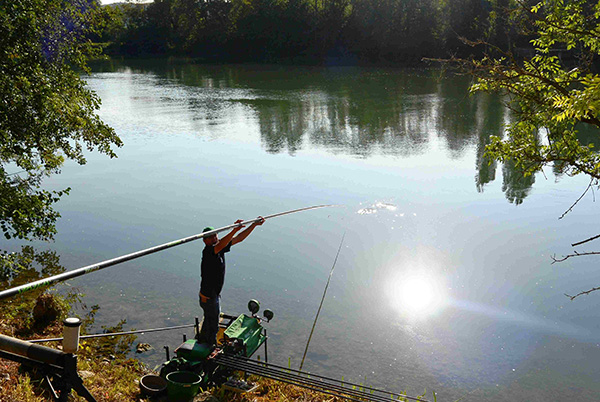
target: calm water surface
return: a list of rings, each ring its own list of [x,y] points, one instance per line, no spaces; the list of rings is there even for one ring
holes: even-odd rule
[[[466,77],[441,78],[438,71],[332,68],[217,66],[134,62],[99,66],[87,80],[103,101],[100,116],[118,132],[125,144],[116,160],[92,153],[83,167],[68,163],[61,174],[47,182],[50,188],[72,187],[72,193],[57,205],[62,214],[55,244],[36,246],[56,249],[68,270],[200,232],[205,225],[220,227],[235,221],[315,204],[332,203],[340,206],[272,219],[230,253],[222,308],[229,313],[245,312],[248,299],[255,298],[276,314],[269,326],[269,361],[297,368],[340,241],[345,237],[305,365],[308,371],[412,394],[437,392],[439,401],[470,400],[499,401],[598,400],[600,367],[598,294],[571,301],[564,297],[600,284],[595,258],[582,258],[552,265],[550,256],[571,253],[570,244],[598,233],[596,206],[590,194],[565,219],[557,219],[588,186],[585,178],[558,177],[551,169],[525,180],[510,165],[490,164],[483,156],[483,148],[511,117],[495,96],[468,96]],[[70,281],[66,286],[75,286],[88,295],[87,304],[101,304],[97,325],[112,325],[126,317],[128,327],[147,328],[190,323],[201,313],[197,301],[202,242],[195,242]],[[162,345],[178,346],[182,332],[141,335],[139,341],[151,343],[157,349],[144,358],[152,365],[163,361]]]

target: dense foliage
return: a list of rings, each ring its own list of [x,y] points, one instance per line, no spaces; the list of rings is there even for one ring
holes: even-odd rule
[[[594,144],[582,141],[580,133],[584,130],[595,137],[600,133],[600,77],[597,73],[595,58],[600,52],[600,2],[580,0],[544,0],[538,4],[521,9],[522,18],[532,29],[534,51],[531,55],[523,60],[510,53],[506,53],[500,58],[487,57],[472,63],[473,73],[479,77],[479,82],[471,88],[475,91],[499,91],[506,94],[515,118],[508,127],[508,137],[504,140],[495,137],[489,149],[492,156],[503,161],[512,160],[527,174],[533,173],[548,165],[572,175],[584,173],[595,179],[600,179],[600,156],[594,148]]]
[[[484,38],[502,47],[514,45],[518,40],[515,32],[510,29],[510,16],[505,9],[514,4],[513,0],[223,0],[157,0],[149,4],[126,3],[113,8],[112,12],[117,22],[103,40],[112,43],[111,52],[130,55],[185,55],[208,60],[226,61],[343,63],[366,62],[384,62],[403,63],[420,61],[422,57],[446,56],[450,54],[470,55],[473,49],[462,42],[460,38]]]
[[[580,0],[543,0],[531,5],[523,3],[513,12],[523,31],[531,36],[532,50],[526,55],[518,57],[514,52],[497,52],[495,57],[488,56],[478,60],[460,60],[479,80],[471,89],[477,91],[499,92],[504,94],[513,113],[513,119],[507,127],[506,138],[494,137],[486,150],[489,157],[515,165],[519,171],[530,177],[545,166],[551,166],[556,173],[572,175],[585,174],[590,178],[590,183],[585,193],[600,181],[600,155],[594,145],[600,133],[600,77],[597,60],[600,50],[600,1]],[[561,258],[554,258],[555,263],[576,256],[600,254],[600,252],[576,252]],[[599,235],[573,244],[573,247],[598,239]],[[600,289],[595,287],[570,297],[571,299]]]
[[[48,191],[40,189],[43,178],[59,170],[65,159],[72,159],[85,164],[84,147],[90,150],[96,148],[113,157],[112,144],[120,145],[120,141],[112,129],[103,123],[95,113],[101,101],[85,85],[79,75],[86,67],[87,58],[99,52],[88,38],[105,22],[98,3],[92,0],[15,0],[0,2],[0,200],[0,227],[5,237],[51,239],[55,231],[54,223],[59,214],[50,207],[66,191]]]

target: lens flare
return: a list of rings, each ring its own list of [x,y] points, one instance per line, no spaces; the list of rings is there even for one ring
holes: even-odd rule
[[[419,318],[424,318],[439,311],[443,307],[445,298],[444,294],[438,281],[429,275],[423,274],[416,274],[408,276],[397,275],[389,281],[387,292],[388,299],[395,309],[404,315]]]

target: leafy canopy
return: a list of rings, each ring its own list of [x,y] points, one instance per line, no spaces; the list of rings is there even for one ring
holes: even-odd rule
[[[584,194],[600,180],[600,156],[593,143],[600,133],[600,80],[596,58],[600,53],[600,1],[570,0],[543,0],[530,7],[520,0],[515,0],[522,8],[513,11],[516,21],[522,22],[523,31],[530,36],[534,52],[528,57],[518,58],[509,52],[499,52],[503,57],[487,57],[469,64],[479,81],[471,87],[471,91],[498,91],[508,96],[508,105],[513,110],[515,118],[508,126],[506,140],[495,137],[487,148],[488,155],[499,160],[516,164],[526,175],[530,175],[548,165],[552,165],[556,171],[574,175],[583,173],[590,177],[590,183]],[[555,263],[576,256],[600,254],[596,252],[576,252],[559,259],[552,257]],[[599,286],[573,295],[566,295],[571,299],[600,290]],[[599,238],[599,235],[571,245],[574,247]],[[584,130],[586,135],[594,139],[587,143],[582,140]],[[565,214],[581,199],[582,195]]]
[[[0,227],[6,238],[38,239],[51,239],[55,231],[54,223],[59,215],[51,206],[69,189],[62,191],[47,191],[40,188],[44,177],[58,172],[65,159],[72,159],[81,164],[85,163],[84,150],[97,150],[115,158],[112,145],[120,146],[121,142],[112,128],[103,123],[95,113],[101,102],[80,77],[80,73],[87,70],[86,62],[90,57],[98,55],[100,51],[88,38],[96,33],[104,21],[100,6],[96,0],[12,0],[0,2],[0,200]]]
[[[506,95],[515,119],[507,126],[507,139],[493,138],[487,150],[491,156],[502,161],[512,160],[527,176],[550,164],[570,175],[584,173],[595,179],[600,178],[600,156],[595,150],[593,144],[586,144],[579,140],[581,130],[593,131],[594,139],[600,132],[600,77],[596,72],[594,60],[600,53],[600,2],[580,0],[543,0],[530,8],[518,1],[522,8],[512,11],[518,14],[525,34],[530,35],[534,51],[527,58],[515,57],[513,53],[502,52],[500,57],[486,57],[470,64],[479,81],[471,87],[472,91],[498,91]]]

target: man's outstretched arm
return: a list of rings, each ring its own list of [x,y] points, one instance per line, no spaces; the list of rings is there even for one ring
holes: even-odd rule
[[[238,244],[248,237],[253,230],[258,226],[262,225],[265,221],[264,217],[258,216],[259,220],[258,220],[254,222],[247,228],[243,231],[234,237],[231,241],[232,245]]]
[[[236,244],[232,242],[233,237],[238,231],[242,229],[243,226],[236,226],[226,235],[217,242],[214,246],[214,250],[215,254],[217,254],[221,251],[231,242],[234,244]],[[243,222],[243,220],[239,219],[234,222],[235,224],[239,224]],[[246,229],[247,230],[251,228]]]

